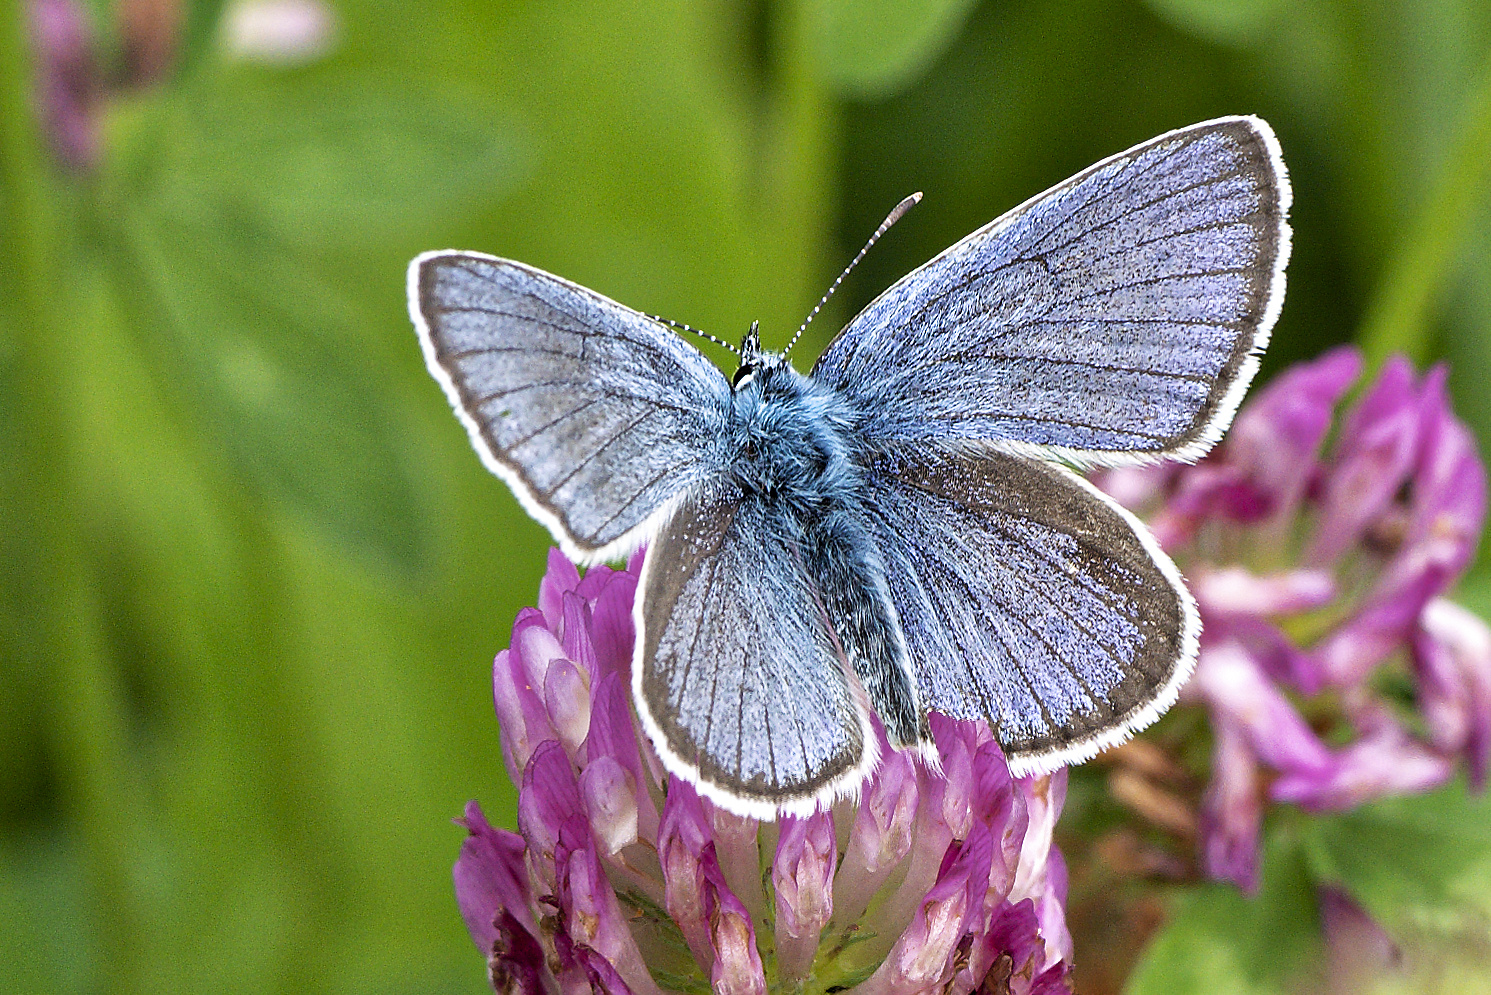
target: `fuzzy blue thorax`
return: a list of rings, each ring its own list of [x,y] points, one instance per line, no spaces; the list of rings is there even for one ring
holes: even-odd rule
[[[736,373],[729,417],[729,475],[746,500],[759,501],[773,527],[799,554],[800,563],[815,590],[838,645],[859,678],[894,747],[922,744],[928,735],[911,678],[904,637],[891,602],[880,555],[869,532],[860,503],[861,454],[848,441],[856,437],[857,413],[840,393],[797,371],[782,355],[760,352],[753,328],[743,344],[741,369]]]
[[[854,413],[841,396],[799,373],[778,354],[755,353],[737,376],[731,406],[729,429],[734,455],[730,474],[745,492],[760,495],[773,503],[781,502],[801,513],[854,502],[858,473],[847,441],[854,426]]]

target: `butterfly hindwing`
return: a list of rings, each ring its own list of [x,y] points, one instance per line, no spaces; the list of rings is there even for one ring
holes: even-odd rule
[[[778,811],[810,812],[820,798],[833,797],[853,788],[872,768],[878,754],[863,698],[836,649],[811,585],[785,535],[792,526],[760,498],[688,499],[648,551],[634,610],[638,635],[633,669],[634,695],[640,718],[669,770],[687,777],[716,802],[738,813],[773,819]]]
[[[1289,186],[1273,132],[1258,118],[1236,117],[1207,122],[1164,135],[1087,169],[975,232],[893,285],[859,314],[827,348],[813,372],[866,413],[863,431],[872,442],[980,440],[1013,451],[1107,465],[1158,458],[1196,459],[1220,438],[1247,386],[1280,307],[1289,245]]]
[[[410,306],[432,375],[441,383],[487,466],[508,481],[533,516],[551,529],[571,559],[590,563],[622,555],[639,545],[673,499],[713,472],[711,444],[719,439],[730,390],[722,374],[696,350],[661,325],[594,292],[522,264],[467,252],[436,252],[419,256],[410,267]]]
[[[906,459],[886,455],[872,459],[866,473],[866,504],[924,707],[960,719],[988,719],[1017,774],[1040,771],[1087,758],[1151,722],[1171,703],[1195,660],[1200,618],[1173,565],[1133,517],[1066,469],[1008,453]]]

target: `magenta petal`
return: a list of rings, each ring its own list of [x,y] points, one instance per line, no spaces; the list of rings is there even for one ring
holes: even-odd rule
[[[1435,370],[1427,377],[1419,406],[1423,424],[1419,458],[1411,489],[1408,528],[1400,546],[1353,618],[1323,641],[1315,652],[1336,687],[1350,687],[1362,681],[1369,670],[1410,638],[1419,616],[1430,599],[1446,590],[1467,566],[1478,542],[1486,505],[1486,474],[1468,432],[1450,415],[1443,391],[1443,370]]]
[[[553,660],[548,668],[543,687],[546,710],[551,726],[570,755],[578,758],[579,749],[587,737],[591,720],[590,696],[586,676],[570,659]]]
[[[1065,914],[1069,883],[1069,873],[1063,854],[1054,844],[1050,849],[1045,892],[1037,902],[1037,910],[1041,931],[1047,950],[1046,964],[1050,964],[1058,960],[1071,961],[1074,954],[1072,937],[1068,929]]]
[[[611,757],[592,758],[581,773],[579,783],[586,814],[595,837],[602,843],[608,855],[613,855],[638,840],[638,813],[635,787],[628,772]]]
[[[1238,414],[1226,441],[1228,459],[1244,469],[1252,486],[1269,497],[1270,511],[1277,514],[1301,500],[1314,467],[1316,454],[1329,428],[1336,403],[1358,376],[1361,364],[1360,354],[1349,346],[1329,351],[1314,361],[1295,366],[1274,379]]]
[[[928,718],[941,761],[942,777],[934,779],[929,801],[936,805],[942,821],[954,839],[966,838],[973,817],[974,781],[974,757],[980,744],[977,728],[981,723],[953,720],[934,712]]]
[[[598,952],[588,947],[577,948],[577,956],[586,973],[591,986],[592,995],[633,995],[632,990],[610,962]]]
[[[543,689],[550,664],[555,660],[566,658],[562,644],[541,614],[529,609],[521,611],[514,627],[510,650],[521,661],[528,684],[535,690]]]
[[[1214,741],[1211,780],[1203,798],[1200,824],[1203,871],[1211,878],[1232,881],[1245,891],[1252,892],[1258,887],[1259,843],[1262,821],[1262,790],[1256,758],[1243,731],[1225,715],[1218,715],[1214,723]]]
[[[488,953],[488,976],[494,990],[505,995],[544,995],[546,988],[544,983],[545,965],[541,946],[531,933],[507,910],[503,909],[498,914],[496,921],[497,938]]]
[[[990,897],[1000,900],[1006,898],[1013,886],[1028,825],[1028,810],[1022,801],[1017,804],[1018,784],[1010,775],[1007,763],[998,744],[991,741],[980,746],[974,758],[973,770],[975,818],[996,833],[989,883]]]
[[[592,641],[595,649],[598,677],[610,672],[619,673],[628,685],[635,638],[632,612],[636,586],[637,574],[629,570],[612,572],[606,584],[597,595],[591,609]]]
[[[1324,607],[1337,597],[1336,583],[1328,572],[1317,570],[1289,570],[1270,575],[1257,575],[1237,565],[1224,568],[1195,570],[1190,578],[1190,588],[1206,618],[1222,615],[1274,616],[1307,612]]]
[[[1278,771],[1322,772],[1331,765],[1331,754],[1279,689],[1264,674],[1253,658],[1236,642],[1203,647],[1193,679],[1194,685],[1205,697],[1219,723],[1223,716],[1247,737],[1254,753]]]
[[[871,899],[912,846],[912,835],[917,822],[919,787],[915,762],[907,754],[885,749],[881,769],[867,780],[845,851],[843,866],[855,869],[855,873],[836,875],[834,883],[834,904],[840,918],[854,922],[863,914]]]
[[[776,914],[776,939],[779,970],[788,978],[801,978],[807,975],[818,947],[820,934],[833,912],[833,881],[838,855],[833,819],[831,813],[820,811],[807,818],[783,818],[779,824],[779,839],[772,872]]]
[[[500,652],[494,661],[493,678],[494,709],[498,718],[504,755],[512,781],[518,782],[534,748],[542,741],[556,738],[542,696],[543,681],[534,683],[519,646],[521,632],[542,624],[542,615],[533,609],[523,609],[515,623],[512,648]]]
[[[577,568],[558,548],[551,548],[548,553],[546,574],[540,582],[538,606],[544,617],[548,628],[557,633],[562,629],[563,617],[562,597],[564,593],[574,591],[581,582]]]
[[[1056,964],[1039,974],[1032,982],[1028,995],[1072,995],[1072,991],[1066,980],[1071,970],[1069,962],[1064,961]]]
[[[700,864],[705,882],[704,897],[713,955],[711,974],[712,988],[716,995],[765,995],[766,989],[764,970],[758,949],[754,924],[751,915],[727,884],[716,855],[714,842],[706,844],[700,856]]]
[[[1317,565],[1331,563],[1359,539],[1369,524],[1388,506],[1415,464],[1420,436],[1420,400],[1414,388],[1412,367],[1405,358],[1398,355],[1387,360],[1377,380],[1345,419],[1330,472],[1323,489],[1321,515],[1305,561]]]
[[[675,777],[670,779],[658,834],[658,854],[664,877],[664,900],[666,911],[679,927],[697,962],[708,971],[713,967],[713,951],[706,914],[705,880],[701,857],[705,847],[712,843],[712,834],[705,817],[702,804],[692,786]]]
[[[1027,897],[1039,898],[1046,886],[1045,876],[1056,822],[1064,804],[1068,780],[1068,769],[1063,767],[1049,775],[1020,778],[1017,782],[1021,795],[1024,799],[1029,821],[1024,836],[1016,880],[1011,892],[1012,901]]]
[[[1341,811],[1380,797],[1423,792],[1444,784],[1454,774],[1450,762],[1406,734],[1396,721],[1384,715],[1359,739],[1335,755],[1330,766],[1322,771],[1289,773],[1273,782],[1270,793],[1275,800],[1291,802],[1311,811]]]
[[[519,798],[518,819],[520,830],[528,846],[531,864],[544,880],[539,883],[551,891],[555,883],[547,878],[552,872],[561,829],[571,819],[583,816],[584,811],[573,768],[563,748],[557,741],[550,740],[538,745],[524,772]]]
[[[1415,634],[1413,658],[1419,686],[1419,703],[1435,746],[1443,752],[1461,752],[1465,757],[1472,787],[1483,790],[1491,747],[1491,629],[1476,615],[1445,599],[1434,599],[1423,612],[1420,631]]]
[[[976,823],[965,842],[950,844],[937,879],[920,902],[911,921],[867,984],[869,991],[891,995],[911,995],[936,990],[951,978],[957,967],[954,959],[970,926],[979,925],[994,841],[986,826]]]
[[[567,934],[576,945],[577,955],[585,946],[596,951],[626,980],[629,990],[640,993],[657,993],[656,985],[643,961],[611,884],[595,851],[585,819],[577,815],[561,827],[559,844],[555,852],[557,895]]]
[[[464,816],[454,821],[466,828],[469,834],[463,844],[453,872],[457,903],[474,942],[483,953],[490,954],[499,935],[495,921],[500,911],[507,910],[529,934],[538,932],[528,903],[531,893],[524,857],[525,846],[522,838],[512,832],[493,828],[486,820],[477,801],[467,803]]]
[[[1173,550],[1188,542],[1202,523],[1209,519],[1221,518],[1248,523],[1263,518],[1273,510],[1273,503],[1270,497],[1247,480],[1244,468],[1222,462],[1197,465],[1179,479],[1172,498],[1148,520],[1149,527],[1164,550]]]
[[[863,861],[868,872],[888,871],[907,854],[911,846],[919,797],[918,780],[913,760],[905,753],[890,751],[876,777],[871,780],[858,810],[850,846]]]
[[[1206,625],[1203,635],[1203,647],[1236,643],[1253,660],[1268,679],[1294,690],[1309,694],[1318,693],[1326,684],[1324,670],[1312,655],[1298,648],[1279,627],[1261,618],[1240,616],[1222,619],[1204,616]]]
[[[1039,920],[1032,901],[1027,899],[1016,903],[1004,903],[995,910],[986,933],[975,945],[976,956],[970,962],[978,965],[978,975],[983,979],[975,991],[980,995],[1029,995],[1035,992],[1070,995],[1064,981],[1069,968],[1066,961],[1054,961],[1039,932]]]
[[[637,814],[639,836],[656,841],[658,834],[658,813],[648,789],[648,774],[639,751],[636,733],[633,725],[629,694],[622,674],[612,671],[605,674],[594,691],[589,732],[585,744],[585,753],[590,763],[604,757],[614,761],[628,772],[634,793],[634,807]]]
[[[616,572],[612,567],[601,564],[587,568],[585,573],[574,590],[574,594],[587,604],[592,604],[609,583]]]
[[[590,607],[578,594],[567,593],[562,596],[563,634],[561,641],[565,657],[584,670],[588,682],[594,680],[597,675],[596,653],[592,640],[592,615]]]

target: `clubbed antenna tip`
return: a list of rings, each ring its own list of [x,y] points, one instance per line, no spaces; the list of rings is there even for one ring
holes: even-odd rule
[[[795,333],[782,354],[784,358],[800,338],[808,326],[851,271],[862,259],[879,238],[911,208],[922,199],[923,193],[919,191],[906,197],[894,207],[860,250],[835,280]]]

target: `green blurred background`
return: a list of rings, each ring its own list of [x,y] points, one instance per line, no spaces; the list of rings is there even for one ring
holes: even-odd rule
[[[423,363],[405,313],[404,266],[419,250],[458,246],[517,258],[734,341],[755,318],[778,349],[886,210],[914,189],[927,196],[869,256],[809,335],[804,362],[846,317],[897,276],[1007,208],[1094,161],[1162,131],[1225,113],[1261,113],[1278,131],[1297,191],[1289,295],[1264,375],[1341,340],[1450,362],[1459,411],[1491,439],[1491,5],[1471,0],[1070,0],[613,0],[332,0],[336,28],[319,52],[279,61],[226,44],[219,4],[135,1],[163,12],[171,68],[152,86],[119,84],[132,40],[118,25],[131,0],[87,2],[103,71],[97,158],[82,169],[59,169],[37,124],[25,6],[3,0],[0,51],[0,988],[26,992],[479,993],[486,981],[453,903],[448,872],[462,835],[449,821],[474,796],[500,824],[515,818],[490,705],[489,667],[519,607],[534,600],[549,538],[478,463]]]

